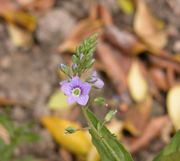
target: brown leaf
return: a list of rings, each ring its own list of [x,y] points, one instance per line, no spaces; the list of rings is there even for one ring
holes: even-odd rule
[[[126,76],[123,69],[122,68],[120,64],[120,61],[114,57],[112,52],[108,46],[103,42],[100,42],[97,46],[97,54],[99,58],[103,63],[106,69],[106,72],[110,79],[113,83],[118,93],[120,94],[125,90],[127,85],[126,82]]]
[[[7,22],[7,26],[8,28],[9,34],[13,43],[18,47],[24,46],[28,46],[32,45],[33,41],[33,32],[35,31],[36,27],[36,21],[35,17],[25,12],[19,11],[11,11],[7,12],[6,12],[1,15],[5,20]]]
[[[111,14],[107,8],[102,4],[93,2],[90,9],[89,18],[93,20],[100,19],[102,20],[106,27],[107,26],[112,25],[113,23],[112,17]]]
[[[67,51],[74,52],[75,49],[78,44],[85,38],[95,33],[100,33],[103,31],[103,27],[106,26],[112,25],[113,24],[111,15],[107,8],[104,6],[100,4],[93,3],[90,10],[89,18],[80,21],[76,27],[72,32],[66,40],[66,41],[61,44],[58,49],[61,52]]]
[[[11,0],[0,0],[0,15],[4,13],[9,11],[13,11],[16,10],[16,4]]]
[[[136,136],[139,136],[142,132],[146,126],[150,118],[150,115],[152,107],[152,99],[153,98],[149,97],[141,103],[131,105],[131,109],[130,107],[126,114],[124,124],[124,128],[126,129],[132,134]]]
[[[26,9],[40,11],[45,11],[49,9],[54,5],[55,1],[56,0],[29,0],[31,1],[23,0],[17,0],[17,1],[21,7],[25,8]]]
[[[129,150],[131,153],[135,153],[139,150],[143,148],[147,145],[155,138],[158,136],[166,125],[170,121],[168,116],[163,116],[156,118],[152,119],[148,125],[147,126],[143,134],[138,139],[131,143],[130,148],[129,146]]]
[[[85,19],[86,20],[82,20],[76,27],[65,41],[66,42],[64,42],[59,46],[58,50],[61,52],[67,51],[67,50],[71,52],[75,52],[74,51],[76,47],[82,40],[88,36],[89,36],[94,33],[99,32],[101,32],[101,28],[103,24],[101,20],[97,20]]]
[[[134,20],[134,29],[136,33],[151,49],[156,51],[157,50],[161,49],[166,45],[167,41],[167,37],[165,31],[163,31],[160,23],[162,23],[156,19],[152,14],[144,1],[145,0],[137,0],[137,9]]]
[[[169,88],[169,86],[166,75],[164,71],[157,67],[154,67],[149,70],[150,77],[153,81],[153,82],[160,90],[167,91]]]
[[[161,68],[165,69],[170,68],[174,70],[179,73],[180,73],[180,65],[179,61],[175,60],[172,56],[169,55],[171,54],[166,55],[168,54],[159,55],[149,54],[148,57],[150,62],[155,65]]]
[[[114,26],[108,26],[105,31],[104,34],[105,39],[110,43],[119,49],[123,51],[123,53],[135,55],[140,53],[146,50],[146,47],[131,33],[127,31],[118,29]]]
[[[72,157],[70,153],[71,152],[69,152],[63,148],[60,148],[59,152],[61,157],[63,160],[64,161],[73,161]]]

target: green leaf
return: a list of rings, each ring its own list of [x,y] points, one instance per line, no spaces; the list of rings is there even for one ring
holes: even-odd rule
[[[134,11],[134,6],[132,0],[117,0],[117,2],[122,11],[126,14],[132,14]]]
[[[60,68],[62,71],[63,72],[68,76],[72,75],[71,74],[71,68],[69,66],[62,64],[61,63]]]
[[[123,146],[109,130],[103,125],[89,109],[85,108],[83,108],[83,112],[89,124],[90,128],[90,130],[89,131],[92,137],[92,141],[100,155],[102,161],[133,161],[132,157],[131,156],[126,150]],[[98,125],[99,127],[101,123],[102,128],[98,132]]]
[[[75,76],[77,71],[78,75],[80,75],[86,70],[90,68],[91,68],[94,63],[93,55],[94,53],[97,41],[97,34],[93,35],[85,39],[76,49],[76,54],[72,56],[73,63],[77,65],[77,66],[76,70],[72,71],[75,73],[73,73]]]
[[[52,109],[67,110],[71,108],[72,106],[67,103],[67,96],[64,95],[62,91],[58,90],[50,97],[48,104],[48,107]]]
[[[179,161],[180,159],[180,130],[179,130],[172,139],[171,143],[164,148],[163,151],[162,151],[157,155],[153,161]]]
[[[104,105],[105,103],[105,99],[102,97],[98,97],[94,99],[94,102],[99,105]]]
[[[105,122],[109,122],[117,112],[117,110],[111,110],[106,114],[105,118]]]

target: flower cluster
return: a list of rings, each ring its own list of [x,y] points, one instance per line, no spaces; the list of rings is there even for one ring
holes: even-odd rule
[[[75,102],[76,102],[81,105],[85,106],[87,103],[89,99],[89,94],[92,87],[98,88],[102,88],[104,85],[103,81],[97,77],[97,73],[93,72],[91,76],[87,78],[85,82],[80,79],[81,75],[85,72],[91,68],[94,63],[93,53],[94,53],[96,45],[97,39],[97,35],[94,35],[86,39],[77,47],[76,52],[72,57],[72,66],[68,66],[63,64],[60,65],[60,69],[62,70],[69,79],[60,83],[61,87],[61,89],[68,98],[68,103],[71,104]]]

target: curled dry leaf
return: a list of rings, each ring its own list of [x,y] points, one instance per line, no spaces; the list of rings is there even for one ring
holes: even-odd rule
[[[180,129],[180,85],[177,85],[170,89],[169,93],[168,91],[167,99],[167,103],[168,113],[172,121],[174,126],[176,129],[176,130]]]
[[[86,132],[81,130],[76,132],[72,134],[65,135],[65,129],[68,127],[72,127],[76,129],[81,129],[81,126],[76,122],[74,122],[63,119],[53,116],[45,116],[43,117],[42,118],[42,123],[48,130],[57,142],[58,143],[63,147],[73,153],[79,156],[86,156],[89,152],[90,148],[91,150],[92,145],[90,141],[89,137]]]
[[[142,102],[147,97],[148,93],[148,86],[147,82],[144,77],[141,70],[139,63],[136,59],[134,62],[133,62],[128,75],[128,85],[129,91],[131,95],[134,100],[134,101],[138,102]]]
[[[107,74],[112,81],[118,93],[120,94],[125,90],[126,84],[126,76],[118,60],[113,55],[113,54],[110,49],[108,45],[107,46],[104,42],[100,42],[97,46],[97,54],[99,58],[105,66],[106,70],[105,70]]]
[[[156,19],[152,14],[144,1],[145,0],[137,0],[137,9],[134,20],[134,29],[136,33],[151,49],[155,51],[160,49],[164,47],[166,45],[167,41],[167,37],[165,32],[162,28],[162,22]]]

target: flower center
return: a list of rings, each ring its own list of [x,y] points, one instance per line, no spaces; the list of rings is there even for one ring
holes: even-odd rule
[[[73,89],[72,92],[73,96],[77,96],[76,97],[80,96],[81,92],[81,89],[78,87],[77,87]]]

